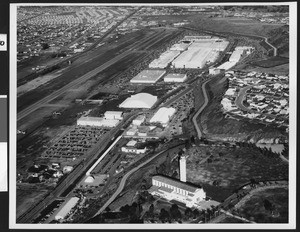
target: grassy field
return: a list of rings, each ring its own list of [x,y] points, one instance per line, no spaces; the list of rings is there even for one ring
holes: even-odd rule
[[[271,57],[267,59],[258,61],[254,61],[251,63],[252,65],[264,68],[269,68],[289,63],[289,59],[285,57],[282,57],[278,56],[276,57]]]
[[[258,223],[288,223],[288,190],[284,188],[278,188],[274,189],[268,189],[261,191],[255,193],[244,205],[239,208],[239,215],[244,217],[250,220],[252,220]],[[264,206],[264,200],[268,200],[276,209],[273,216],[271,211],[266,209]]]
[[[214,147],[203,146],[201,147],[193,147],[188,151],[187,168],[187,181],[199,185],[203,185],[205,190],[207,191],[207,195],[211,197],[215,200],[220,201],[231,195],[233,191],[245,183],[249,182],[251,178],[258,179],[283,179],[288,177],[288,165],[282,162],[281,158],[267,157],[262,155],[259,149],[255,148],[241,147],[242,148]]]
[[[269,31],[276,29],[282,26],[283,25],[265,24],[256,22],[258,21],[248,20],[243,20],[239,19],[237,20],[230,17],[208,18],[204,16],[200,15],[196,15],[193,19],[193,21],[192,25],[196,27],[196,28],[210,30],[218,32],[227,32],[238,33],[257,36],[267,36]]]

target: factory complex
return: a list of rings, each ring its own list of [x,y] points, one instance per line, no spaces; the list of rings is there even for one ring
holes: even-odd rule
[[[229,43],[228,41],[221,39],[217,38],[213,38],[193,36],[194,40],[187,36],[183,39],[187,40],[191,40],[191,44],[187,48],[187,50],[183,51],[174,61],[173,59],[172,66],[175,68],[203,68],[206,64],[213,63],[218,57],[220,52],[225,50]]]
[[[154,60],[149,64],[149,68],[166,68],[169,64],[171,62],[180,54],[180,51],[170,50],[167,51],[161,54],[159,58]]]
[[[237,64],[245,55],[249,55],[255,49],[252,47],[243,46],[239,46],[235,48],[235,49],[232,53],[229,59],[230,60],[226,62],[217,67],[217,69],[222,70],[227,70],[231,68]]]

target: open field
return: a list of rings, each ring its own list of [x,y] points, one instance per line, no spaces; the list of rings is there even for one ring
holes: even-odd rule
[[[231,194],[236,189],[253,178],[258,180],[261,179],[283,179],[288,177],[288,165],[279,158],[273,157],[267,157],[262,154],[258,148],[244,148],[246,147],[239,148],[217,147],[192,147],[188,152],[189,157],[187,160],[187,180],[198,185],[204,184],[204,188],[207,192],[207,195],[218,201],[222,201]]]
[[[197,28],[201,28],[218,32],[228,32],[244,34],[252,35],[257,36],[267,36],[269,31],[276,29],[282,26],[282,25],[265,24],[250,20],[241,21],[240,18],[238,21],[234,20],[231,18],[224,17],[220,18],[208,18],[204,16],[200,15],[198,15],[193,19],[193,23],[191,23],[191,25],[196,27]]]
[[[255,192],[250,198],[249,200],[245,202],[242,206],[238,208],[238,212],[240,216],[244,217],[250,220],[252,220],[258,223],[288,223],[288,190],[285,188],[273,188],[271,189],[267,189]],[[269,211],[267,207],[263,206],[266,199],[268,201],[273,205],[274,209]]]
[[[254,61],[250,63],[253,65],[259,67],[265,68],[269,68],[289,63],[289,59],[285,57],[281,57],[277,56],[278,57],[271,57],[265,60]]]

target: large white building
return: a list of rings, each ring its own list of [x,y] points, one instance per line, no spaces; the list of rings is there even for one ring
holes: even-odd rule
[[[176,68],[203,68],[206,64],[214,62],[218,58],[220,52],[225,50],[229,43],[228,41],[221,39],[217,38],[190,36],[192,37],[184,37],[188,40],[193,41],[189,46],[187,50],[180,54],[171,64]]]
[[[180,53],[180,51],[176,51],[168,50],[167,51],[161,54],[159,58],[154,60],[149,64],[149,68],[166,68]]]
[[[199,207],[198,203],[202,201],[205,201],[206,195],[206,194],[203,189],[204,188],[199,188],[183,182],[176,180],[163,176],[158,175],[152,177],[152,187],[148,190],[150,194],[159,196],[164,198],[168,200],[176,200],[180,202],[185,203],[187,207]]]
[[[133,125],[139,126],[144,122],[146,118],[145,115],[138,115],[132,122]]]
[[[186,74],[174,73],[171,73],[167,74],[164,78],[164,82],[177,82],[181,83],[187,80],[187,76]]]
[[[165,73],[167,71],[163,70],[144,70],[130,80],[131,83],[139,83],[144,84],[142,83],[149,84],[153,84],[157,82]]]
[[[170,49],[172,51],[183,51],[187,49],[189,47],[190,43],[186,43],[182,42],[183,43],[178,43],[173,45]]]
[[[154,123],[156,122],[160,123],[164,126],[168,126],[167,125],[171,118],[174,114],[176,110],[175,108],[169,107],[170,108],[165,107],[161,107],[154,115],[150,120],[150,123]]]
[[[79,200],[79,198],[77,197],[73,197],[69,199],[63,206],[55,216],[56,221],[57,220],[61,220],[65,218],[71,210],[72,208],[76,206],[76,205]]]
[[[104,114],[104,118],[107,119],[112,120],[110,119],[122,120],[123,118],[122,116],[123,112],[121,111],[106,111]]]
[[[157,101],[157,97],[147,93],[140,93],[133,95],[127,99],[118,106],[121,108],[144,108],[148,109],[152,107],[155,103]]]
[[[77,125],[80,126],[85,126],[102,127],[113,127],[117,126],[117,125],[120,121],[116,119],[107,119],[99,117],[95,117],[83,116],[77,120]]]

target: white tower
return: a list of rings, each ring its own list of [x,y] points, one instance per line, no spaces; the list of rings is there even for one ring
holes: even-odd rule
[[[185,182],[186,182],[186,156],[181,156],[179,162],[180,166],[179,164],[180,174],[180,181]]]

